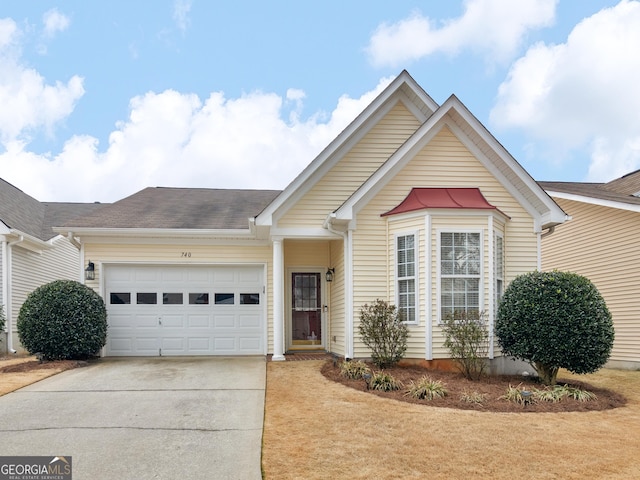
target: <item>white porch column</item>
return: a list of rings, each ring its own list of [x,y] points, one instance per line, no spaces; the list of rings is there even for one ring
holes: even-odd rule
[[[273,242],[273,333],[273,342],[274,348],[272,361],[285,361],[284,352],[284,265],[283,246],[282,239],[274,239]]]

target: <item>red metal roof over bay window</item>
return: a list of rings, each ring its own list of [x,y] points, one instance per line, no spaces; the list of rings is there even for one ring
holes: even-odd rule
[[[499,210],[488,202],[482,194],[479,188],[413,188],[404,200],[392,210],[382,214],[382,216],[392,215],[425,209],[472,209]]]

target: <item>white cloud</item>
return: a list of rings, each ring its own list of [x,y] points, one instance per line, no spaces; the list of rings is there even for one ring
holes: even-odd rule
[[[451,55],[456,55],[465,50],[472,50],[484,55],[489,63],[501,62],[510,59],[520,46],[525,35],[531,30],[551,25],[555,17],[555,7],[559,0],[465,0],[463,15],[457,18],[439,21],[423,16],[420,12],[415,12],[407,18],[393,24],[386,23],[379,26],[373,35],[367,48],[371,63],[377,66],[399,66],[432,54],[440,52]]]
[[[189,25],[190,21],[189,15],[191,8],[192,4],[191,0],[174,0],[173,11],[173,18],[177,25],[180,30],[184,33],[187,29]]]
[[[576,25],[565,43],[558,45],[537,44],[513,65],[505,82],[500,86],[496,105],[490,114],[493,125],[504,128],[520,128],[533,138],[546,142],[550,152],[559,159],[572,150],[584,149],[591,158],[588,178],[594,181],[605,181],[640,167],[640,93],[637,80],[640,76],[640,58],[636,52],[640,42],[640,1],[623,1],[614,7],[602,10]]]
[[[69,17],[61,13],[55,8],[48,11],[43,15],[44,33],[45,37],[50,38],[54,37],[57,33],[65,30],[69,27],[70,23]]]
[[[47,133],[51,134],[56,123],[67,117],[73,110],[77,101],[84,95],[83,78],[74,75],[67,83],[57,82],[53,85],[47,84],[44,78],[35,70],[21,64],[17,51],[16,39],[22,34],[13,20],[2,19],[0,23],[0,106],[0,141],[3,145],[17,140],[28,141],[27,136],[36,129],[44,128]]]
[[[214,92],[204,101],[192,94],[185,94],[170,90],[159,93],[152,92],[131,99],[129,119],[121,122],[111,134],[106,151],[99,151],[97,139],[89,136],[74,136],[66,142],[62,151],[56,155],[41,156],[28,152],[25,144],[15,141],[7,144],[7,151],[0,155],[0,177],[24,189],[39,200],[80,201],[115,201],[148,186],[282,189],[352,120],[358,115],[390,81],[384,78],[376,88],[358,98],[342,97],[325,122],[321,112],[304,120],[294,115],[286,118],[284,106],[287,101],[303,102],[304,92],[292,88],[285,99],[273,93],[252,92],[237,98],[226,98],[222,92]]]
[[[0,18],[0,54],[4,51],[14,43],[19,32],[15,21],[9,18]]]

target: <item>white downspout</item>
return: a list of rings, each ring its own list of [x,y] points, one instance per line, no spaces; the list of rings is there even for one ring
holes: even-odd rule
[[[17,240],[10,242],[3,242],[2,246],[3,250],[3,258],[6,260],[3,263],[3,301],[5,305],[6,324],[5,327],[7,331],[7,348],[10,353],[15,354],[18,352],[13,348],[13,336],[11,296],[11,287],[10,283],[12,266],[12,246],[22,242],[24,240],[24,236],[20,235]]]

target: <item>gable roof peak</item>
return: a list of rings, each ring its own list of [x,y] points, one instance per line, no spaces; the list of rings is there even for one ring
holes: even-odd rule
[[[379,120],[379,114],[385,112],[398,102],[402,100],[422,124],[440,107],[422,88],[413,78],[407,70],[402,70],[364,110],[321,152],[306,167],[285,189],[281,194],[256,217],[256,225],[272,225],[274,214],[310,188],[322,177],[322,173],[328,169],[341,158],[341,152],[345,146],[364,136]]]

